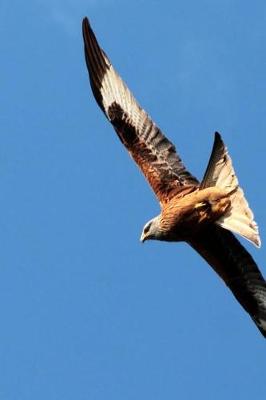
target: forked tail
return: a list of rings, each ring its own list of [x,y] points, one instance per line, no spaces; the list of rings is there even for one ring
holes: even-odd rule
[[[215,135],[215,139],[211,155],[204,177],[201,184],[201,188],[211,187],[215,186],[226,191],[230,197],[231,205],[224,215],[217,220],[216,223],[224,228],[229,230],[242,236],[253,243],[258,247],[260,247],[261,243],[258,230],[258,226],[254,220],[253,214],[244,195],[243,191],[239,186],[237,178],[229,155],[227,149],[222,140],[220,134],[216,132]]]

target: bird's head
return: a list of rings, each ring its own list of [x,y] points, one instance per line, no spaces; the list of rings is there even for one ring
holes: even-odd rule
[[[161,238],[160,220],[160,216],[158,216],[154,218],[146,223],[143,229],[140,239],[140,240],[143,244],[146,240],[160,240]]]

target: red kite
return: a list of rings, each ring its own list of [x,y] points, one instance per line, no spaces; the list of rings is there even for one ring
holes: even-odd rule
[[[83,34],[85,49],[85,56],[92,90],[97,103],[113,126],[122,142],[145,176],[158,198],[162,212],[145,225],[141,237],[142,242],[152,239],[166,241],[185,241],[201,255],[224,281],[238,301],[249,314],[265,338],[266,336],[266,283],[253,258],[231,232],[238,233],[259,247],[260,240],[257,226],[253,219],[253,214],[238,183],[228,152],[219,134],[215,132],[215,139],[209,163],[201,183],[186,170],[173,145],[163,134],[144,110],[140,107],[127,87],[115,70],[104,52],[100,47],[86,17],[83,21]]]

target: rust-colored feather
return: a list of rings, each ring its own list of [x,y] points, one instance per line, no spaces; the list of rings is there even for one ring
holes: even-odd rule
[[[120,77],[116,72],[102,49],[101,49],[91,28],[87,17],[83,21],[83,36],[84,40],[86,61],[89,73],[91,86],[96,100],[107,117],[114,127],[120,139],[125,146],[144,174],[161,203],[167,202],[170,198],[178,193],[181,195],[192,191],[198,186],[198,182],[185,168],[175,149],[174,145],[165,137],[161,131],[154,123],[145,111],[140,107],[127,87]]]

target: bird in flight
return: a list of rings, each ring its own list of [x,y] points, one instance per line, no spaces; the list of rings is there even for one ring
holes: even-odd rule
[[[97,103],[113,126],[119,138],[139,167],[148,181],[158,199],[161,209],[160,214],[145,224],[141,236],[141,241],[154,240],[174,242],[185,241],[200,254],[223,280],[238,301],[249,314],[264,337],[266,337],[266,282],[252,257],[237,239],[232,232],[237,233],[260,247],[260,239],[257,226],[234,171],[231,159],[219,133],[216,132],[211,156],[204,176],[201,182],[189,173],[182,162],[174,146],[166,137],[137,102],[99,45],[87,18],[84,18],[82,26],[86,61],[91,87]]]

